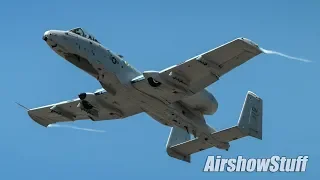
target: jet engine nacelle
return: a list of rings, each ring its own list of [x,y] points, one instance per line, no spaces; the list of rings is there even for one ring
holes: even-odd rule
[[[209,92],[205,89],[191,96],[189,96],[181,100],[182,102],[193,109],[196,109],[200,111],[204,114],[207,115],[211,115],[215,113],[217,111],[218,107],[218,103],[214,96]]]

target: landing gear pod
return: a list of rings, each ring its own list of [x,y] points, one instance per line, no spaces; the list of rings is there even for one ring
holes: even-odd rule
[[[151,77],[150,77],[148,78],[147,78],[149,85],[151,85],[153,87],[157,87],[161,85],[161,82],[156,81],[156,80]]]
[[[157,71],[147,71],[143,72],[143,75],[147,80],[150,86],[155,87],[157,87],[161,85],[161,79],[159,75],[159,72]]]

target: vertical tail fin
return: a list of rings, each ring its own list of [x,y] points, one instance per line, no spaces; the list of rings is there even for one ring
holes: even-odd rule
[[[262,103],[262,99],[257,96],[257,95],[250,91],[248,91],[242,110],[239,118],[238,127],[242,132],[249,135],[250,136],[260,139],[262,139],[262,115],[263,111]]]
[[[175,158],[188,162],[190,162],[190,155],[184,155],[178,152],[177,152],[170,148],[171,147],[185,142],[190,140],[191,138],[190,134],[186,131],[178,127],[172,127],[168,139],[166,147],[168,155],[174,158]]]

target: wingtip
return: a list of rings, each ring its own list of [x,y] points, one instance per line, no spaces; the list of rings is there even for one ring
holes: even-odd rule
[[[260,97],[253,92],[252,91],[248,91],[247,94],[254,97],[255,98],[259,100],[262,99]]]
[[[48,127],[48,125],[51,124],[47,122],[47,120],[41,117],[37,116],[32,113],[32,111],[28,111],[28,114],[31,119],[35,122],[44,127]]]
[[[237,38],[249,44],[258,48],[260,46],[258,44],[247,38],[241,37],[239,38]]]
[[[238,37],[240,38],[237,38],[237,40],[242,40],[240,41],[244,42],[249,45],[253,47],[254,47],[254,49],[260,53],[262,53],[263,52],[259,46],[258,44],[251,40],[247,38],[242,37]]]

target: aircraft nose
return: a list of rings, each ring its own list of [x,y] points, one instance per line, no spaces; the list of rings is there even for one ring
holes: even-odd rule
[[[42,39],[45,41],[47,41],[49,36],[51,35],[50,31],[46,31],[43,36]]]

